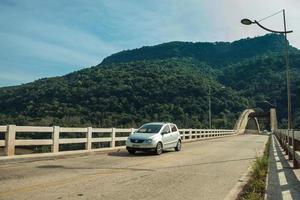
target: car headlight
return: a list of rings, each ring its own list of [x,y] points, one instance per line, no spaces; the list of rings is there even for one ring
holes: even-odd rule
[[[143,142],[149,144],[152,143],[152,139],[148,139]]]

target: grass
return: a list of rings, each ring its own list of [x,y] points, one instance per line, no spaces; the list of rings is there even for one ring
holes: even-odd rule
[[[266,178],[268,170],[268,161],[269,155],[270,141],[271,141],[269,136],[268,142],[266,144],[263,155],[262,157],[257,157],[252,167],[252,169],[248,183],[246,184],[238,198],[238,200],[264,200],[266,182]]]

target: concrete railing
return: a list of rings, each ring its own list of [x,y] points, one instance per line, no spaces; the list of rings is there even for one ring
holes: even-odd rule
[[[299,168],[300,164],[300,131],[294,130],[278,129],[274,131],[274,133],[279,142],[281,146],[284,150],[288,156],[288,159],[293,161],[293,164],[294,168]]]
[[[112,148],[116,147],[116,142],[123,142],[123,144],[118,143],[118,146],[122,147],[128,136],[133,133],[137,129],[131,128],[95,128],[91,127],[83,128],[75,128],[54,126],[50,127],[24,126],[9,125],[5,126],[0,126],[0,134],[5,134],[4,140],[0,140],[0,147],[4,147],[5,156],[14,156],[15,154],[16,147],[21,146],[39,146],[46,145],[51,146],[51,153],[63,153],[63,151],[60,151],[60,145],[67,144],[72,144],[85,143],[85,151],[96,151],[100,149],[98,148],[92,148],[92,143],[102,143],[104,142],[109,143],[109,147],[106,148]],[[182,141],[190,141],[209,138],[216,137],[221,137],[235,134],[235,130],[217,129],[179,129],[181,135]],[[18,133],[27,134],[39,134],[48,133],[52,136],[47,139],[28,139],[20,138],[16,137]],[[62,138],[60,133],[83,133],[84,137],[68,138]],[[97,135],[96,133],[102,134],[102,136]],[[120,133],[122,134],[120,137]],[[102,150],[104,148],[100,148]]]

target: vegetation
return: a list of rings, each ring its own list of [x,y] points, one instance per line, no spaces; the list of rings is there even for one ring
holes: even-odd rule
[[[251,106],[254,107],[266,110],[269,106],[262,102],[266,100],[273,104],[277,104],[278,109],[277,110],[278,117],[281,127],[286,127],[287,108],[286,75],[286,69],[284,60],[282,54],[274,53],[270,53],[261,56],[245,60],[244,61],[229,65],[223,70],[223,74],[220,78],[220,81],[225,85],[229,86],[233,89],[239,91],[241,95],[249,100]],[[293,109],[294,127],[300,127],[299,112],[299,107],[300,105],[297,96],[300,92],[299,81],[300,83],[300,77],[296,75],[300,72],[300,52],[295,52],[290,55],[291,79],[292,105]]]
[[[0,124],[35,125],[86,126],[90,125],[98,127],[135,127],[145,122],[154,121],[171,121],[177,123],[180,127],[203,128],[208,128],[208,88],[210,84],[212,91],[212,108],[213,128],[232,128],[240,112],[247,107],[253,107],[257,109],[268,109],[267,105],[261,102],[266,100],[271,101],[276,100],[279,107],[279,119],[282,126],[286,124],[286,101],[285,70],[282,53],[283,45],[283,36],[272,34],[251,39],[245,39],[231,43],[200,43],[174,42],[117,53],[104,59],[102,63],[94,67],[88,68],[59,77],[41,79],[27,84],[11,87],[0,88]],[[300,54],[297,49],[290,47],[291,51],[292,85],[292,93],[297,95],[300,91],[300,79],[294,75],[299,72],[300,60]],[[294,118],[295,127],[300,126],[299,110],[295,109]],[[299,102],[294,94],[292,103],[294,108],[299,108]]]
[[[190,59],[166,59],[168,60],[145,61],[104,65],[87,69],[61,77],[40,80],[32,83],[16,87],[3,88],[0,94],[1,103],[0,110],[5,114],[0,115],[0,123],[33,124],[50,125],[54,124],[72,126],[92,125],[102,127],[120,126],[133,127],[148,121],[172,121],[183,127],[192,127],[207,128],[208,110],[208,87],[210,83],[212,90],[212,104],[215,126],[232,127],[237,113],[246,107],[246,99],[239,97],[238,93],[229,88],[225,90],[215,79],[217,72],[211,69],[205,64],[196,62]]]
[[[217,42],[213,43],[203,42],[171,42],[149,47],[144,47],[137,49],[124,51],[111,55],[103,60],[102,64],[127,62],[143,60],[163,59],[170,58],[179,58],[188,57],[205,62],[213,66],[224,67],[228,64],[237,62],[241,60],[258,56],[271,52],[282,52],[284,48],[284,37],[276,34],[271,34],[260,37],[244,39],[230,43],[228,42]],[[295,50],[294,48],[290,47],[291,52]]]
[[[264,200],[265,191],[266,183],[266,178],[268,170],[268,163],[270,144],[271,140],[269,136],[269,138],[265,148],[264,153],[262,157],[257,157],[255,162],[252,167],[252,171],[248,182],[244,188],[238,199],[241,200]]]

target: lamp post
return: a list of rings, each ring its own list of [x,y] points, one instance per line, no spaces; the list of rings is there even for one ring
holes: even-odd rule
[[[209,85],[208,90],[209,88],[208,92],[209,93],[208,96],[209,112],[209,129],[213,128],[212,127],[212,123],[211,110],[211,86],[209,82]]]
[[[286,22],[285,11],[284,8],[281,12],[283,13],[283,19],[284,27],[284,31],[279,31],[270,29],[265,27],[259,23],[260,22],[255,20],[253,21],[252,21],[248,19],[242,19],[241,22],[242,24],[247,25],[256,24],[261,28],[269,32],[275,33],[284,34],[285,38],[285,58],[286,70],[287,88],[288,109],[288,129],[290,129],[292,128],[291,117],[292,119],[291,106],[291,100],[290,81],[290,77],[289,60],[288,45],[287,34],[294,32],[291,30],[287,31],[286,26]],[[269,16],[270,17],[274,15]],[[277,12],[276,14],[278,14]]]

